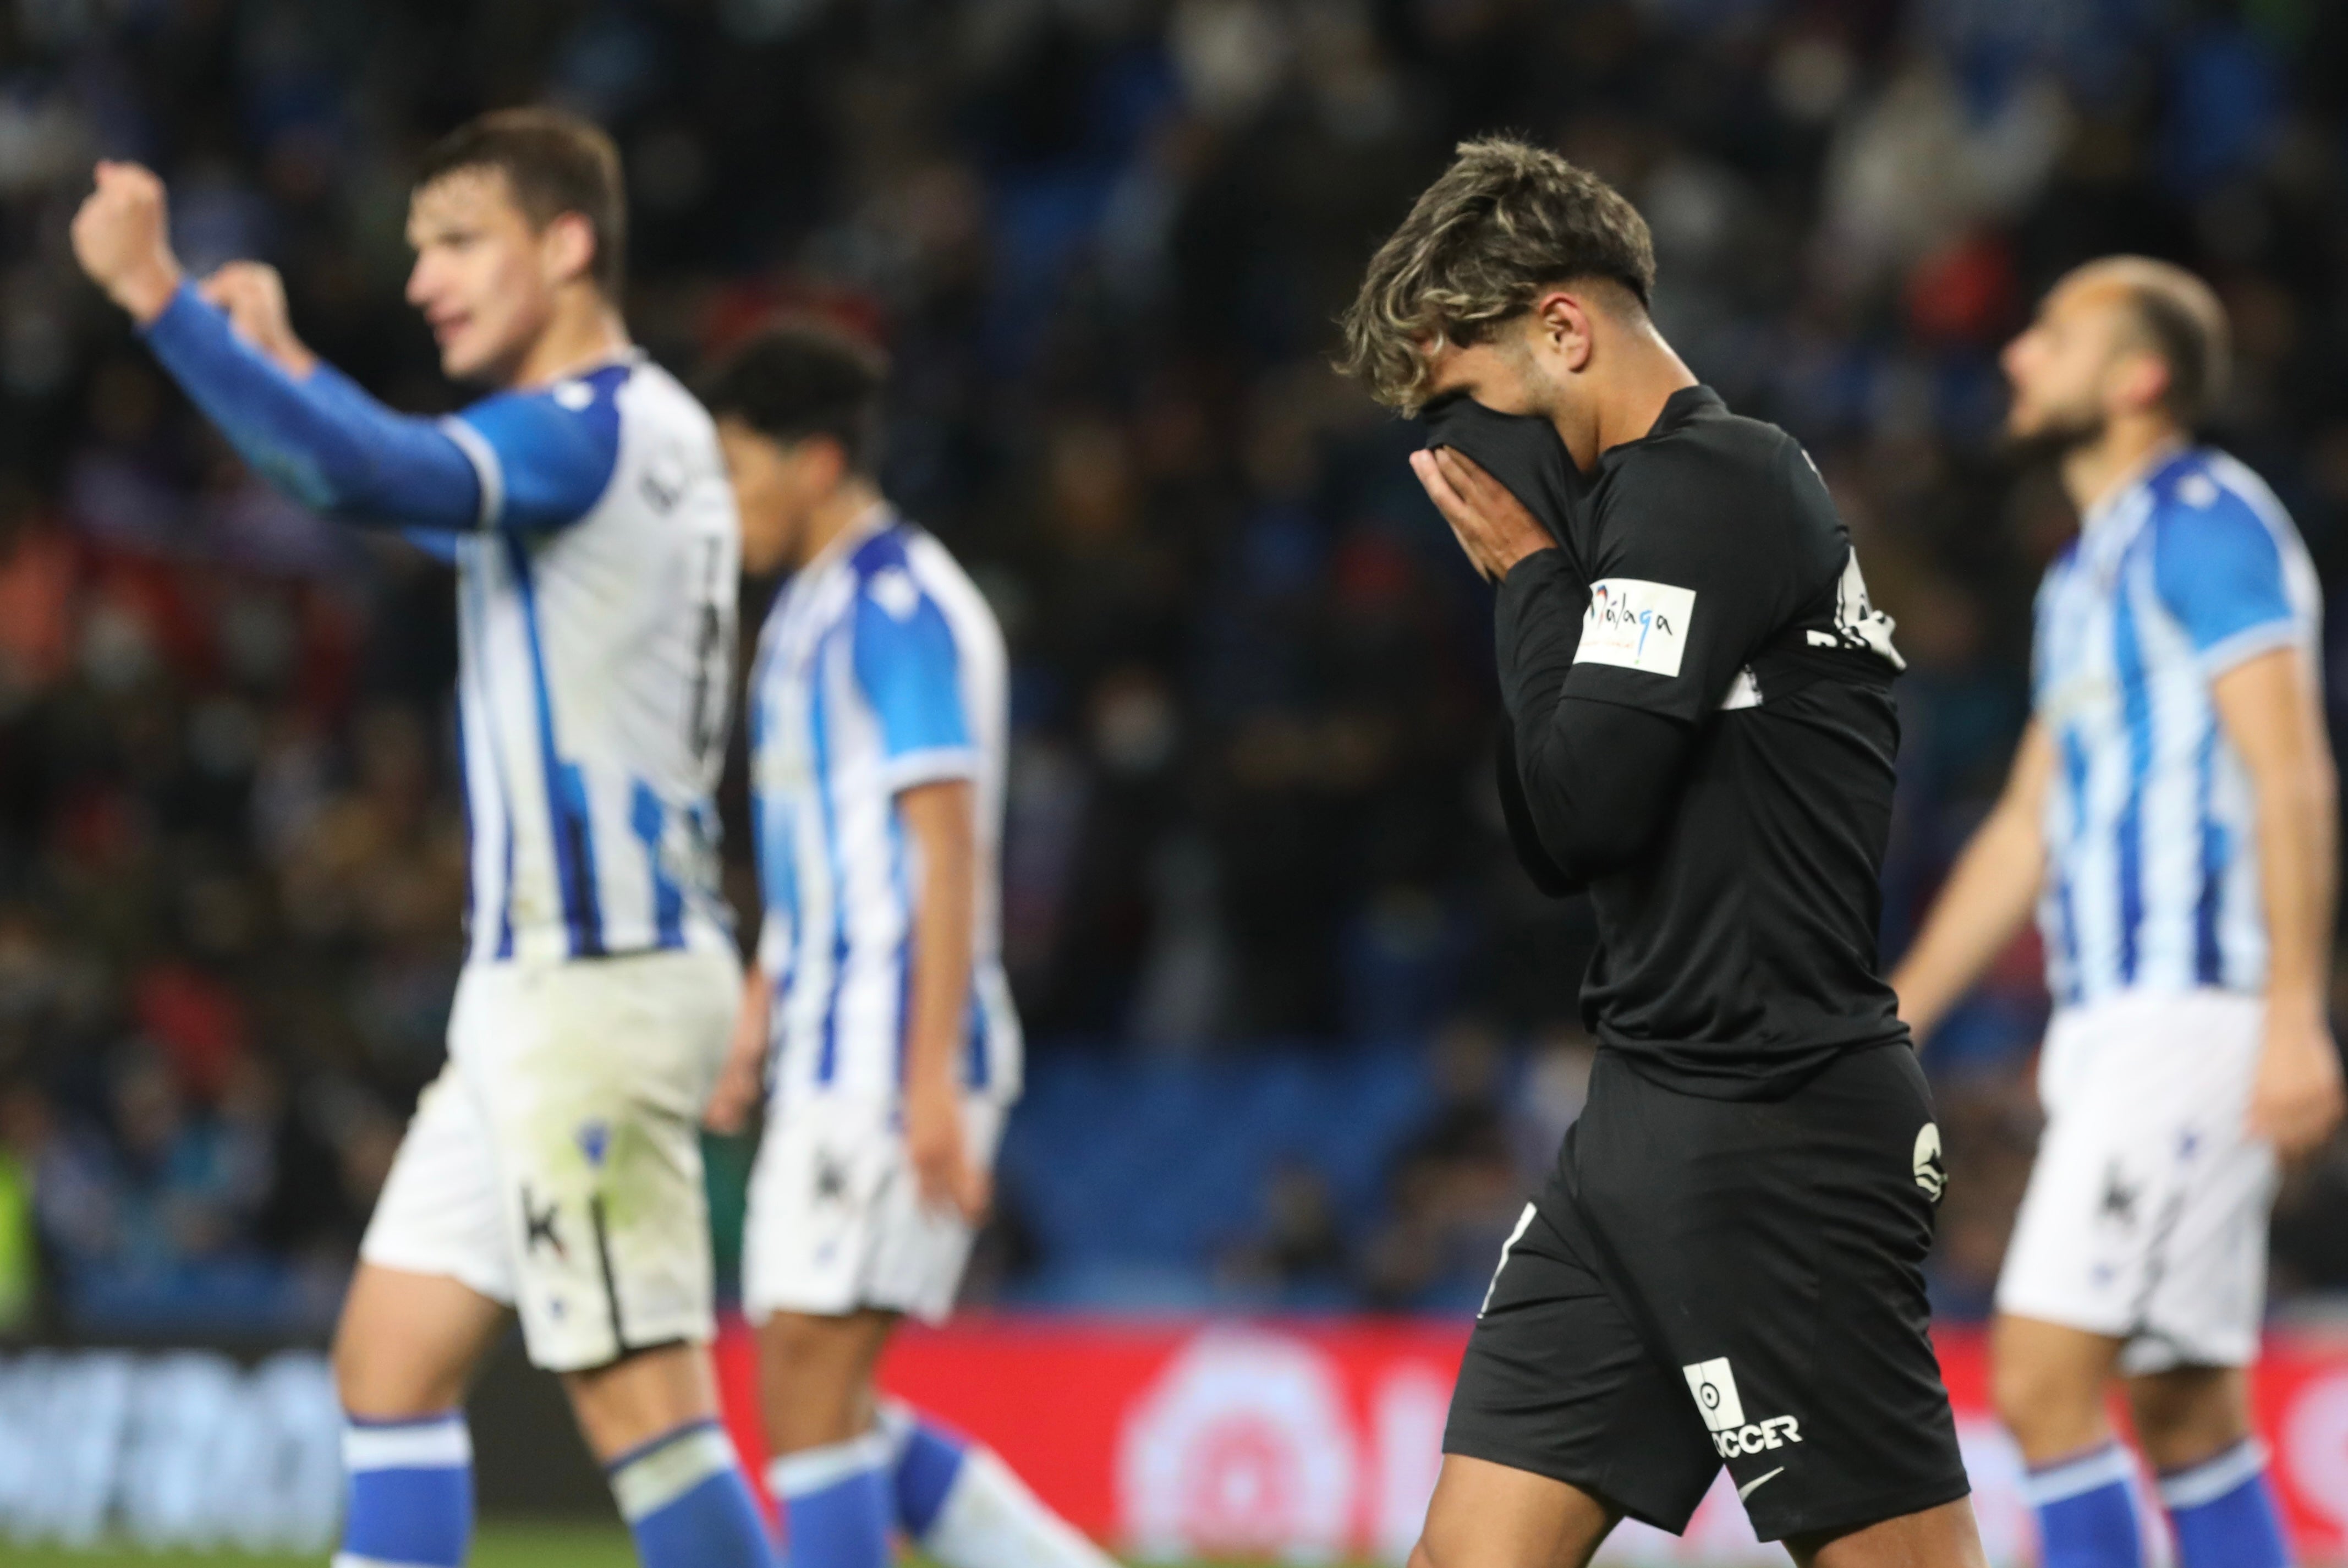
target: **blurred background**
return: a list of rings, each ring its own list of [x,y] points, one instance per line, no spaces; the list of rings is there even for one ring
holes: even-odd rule
[[[1334,318],[1372,250],[1463,136],[1507,129],[1555,145],[1629,192],[1655,230],[1662,330],[1732,406],[1797,434],[1826,473],[1910,663],[1883,948],[1893,958],[1998,782],[2024,713],[2029,595],[2073,520],[2053,483],[2000,464],[1998,350],[2056,273],[2092,254],[2139,249],[2198,267],[2233,311],[2240,374],[2213,432],[2282,495],[2336,593],[2348,556],[2348,9],[2330,0],[5,0],[0,5],[0,1332],[34,1344],[318,1345],[408,1108],[437,1068],[459,953],[464,835],[451,751],[452,595],[440,566],[312,519],[247,474],[72,267],[65,229],[98,155],[149,160],[171,182],[176,242],[193,268],[252,255],[282,267],[307,341],[403,408],[456,405],[401,290],[407,171],[427,140],[484,107],[549,100],[591,114],[618,139],[632,185],[631,325],[681,375],[776,309],[816,310],[872,334],[896,356],[887,487],[968,563],[1006,625],[1016,667],[1006,875],[1007,954],[1034,1054],[970,1300],[1005,1312],[1222,1315],[1473,1313],[1500,1242],[1579,1108],[1591,1054],[1574,1002],[1591,934],[1584,905],[1543,900],[1510,862],[1492,792],[1488,601],[1404,466],[1417,438],[1328,371]],[[1931,1283],[1950,1325],[1982,1315],[2034,1138],[2040,954],[2024,942],[1930,1047],[1952,1173]],[[2348,1156],[2339,1146],[2291,1177],[2275,1222],[2275,1314],[2305,1325],[2348,1310]],[[712,1172],[729,1245],[747,1150],[718,1146]],[[737,737],[730,792],[734,891],[749,909]],[[2348,690],[2335,616],[2332,691]]]

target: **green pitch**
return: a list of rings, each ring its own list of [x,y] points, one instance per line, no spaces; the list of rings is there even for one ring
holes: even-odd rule
[[[618,1525],[486,1522],[478,1533],[469,1568],[637,1568],[629,1536]],[[87,1552],[24,1547],[0,1542],[0,1563],[10,1568],[321,1568],[319,1556],[260,1556],[242,1553],[150,1553],[127,1548]]]
[[[479,1529],[471,1560],[472,1568],[636,1568],[629,1535],[616,1525],[487,1522]],[[12,1568],[320,1568],[322,1555],[293,1556],[178,1552],[149,1553],[129,1547],[92,1552],[0,1545],[0,1560]]]

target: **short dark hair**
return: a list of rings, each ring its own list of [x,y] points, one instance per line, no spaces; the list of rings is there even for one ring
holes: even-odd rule
[[[624,284],[626,230],[624,186],[618,152],[610,137],[596,125],[573,114],[543,107],[491,110],[470,120],[435,142],[425,153],[413,187],[419,191],[451,173],[470,169],[496,169],[504,174],[516,202],[533,225],[542,230],[563,213],[577,213],[587,222],[594,241],[593,280],[607,298],[617,301]]]
[[[1375,254],[1356,298],[1342,318],[1344,342],[1337,368],[1361,380],[1379,401],[1410,413],[1423,401],[1428,348],[1445,343],[1464,346],[1481,341],[1494,325],[1524,311],[1544,288],[1573,279],[1603,279],[1618,285],[1644,310],[1650,303],[1655,274],[1653,245],[1647,224],[1630,201],[1601,178],[1550,150],[1503,137],[1461,142],[1454,162],[1417,200],[1402,224]]]
[[[787,443],[823,435],[839,442],[852,470],[870,475],[876,466],[880,446],[882,402],[890,368],[887,356],[875,346],[821,322],[788,318],[764,326],[734,348],[705,380],[701,396],[714,418],[736,417],[764,436]]]

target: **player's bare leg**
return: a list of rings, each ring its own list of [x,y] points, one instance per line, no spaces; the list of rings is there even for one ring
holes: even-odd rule
[[[469,1552],[473,1511],[471,1450],[461,1406],[474,1373],[508,1321],[507,1308],[448,1276],[408,1272],[362,1262],[355,1271],[336,1331],[332,1357],[339,1398],[348,1418],[343,1447],[352,1488],[339,1565],[378,1562],[448,1565],[462,1564]]]
[[[2184,1568],[2278,1567],[2291,1561],[2261,1446],[2252,1435],[2249,1372],[2241,1367],[2199,1366],[2134,1377],[2127,1382],[2137,1433],[2144,1455],[2157,1475],[2159,1493]]]
[[[794,1547],[794,1563],[808,1568],[870,1563],[891,1525],[944,1568],[1114,1568],[1099,1548],[1050,1509],[992,1451],[911,1408],[879,1398],[877,1365],[901,1313],[867,1307],[843,1315],[778,1312],[759,1326],[761,1402],[774,1459],[769,1485],[793,1520],[821,1534],[822,1542]],[[880,1515],[873,1512],[873,1490],[881,1492]]]
[[[362,1262],[355,1271],[337,1327],[332,1355],[337,1390],[345,1412],[358,1420],[381,1423],[414,1420],[446,1413],[461,1405],[474,1373],[508,1320],[508,1308],[449,1277],[410,1273]]]
[[[1479,1459],[1448,1454],[1444,1458],[1423,1532],[1409,1559],[1408,1568],[1583,1568],[1622,1515],[1590,1493],[1565,1482]]]
[[[1991,1338],[1992,1393],[1996,1410],[2022,1450],[2025,1463],[2035,1469],[2054,1464],[2113,1441],[2106,1399],[2122,1346],[2116,1339],[2068,1326],[2002,1313],[1993,1321]]]
[[[783,1510],[793,1561],[811,1568],[884,1568],[893,1558],[891,1537],[896,1514],[890,1436],[879,1426],[871,1379],[896,1313],[865,1308],[836,1315],[777,1312],[759,1325],[762,1404],[773,1458],[767,1472],[770,1490]]]
[[[695,1422],[716,1419],[720,1408],[707,1351],[698,1345],[676,1344],[637,1352],[603,1367],[564,1374],[563,1380],[583,1436],[599,1460],[606,1464],[660,1436]]]
[[[1961,1499],[1929,1510],[1890,1519],[1844,1532],[1789,1538],[1785,1544],[1799,1568],[1982,1568],[1985,1562],[1970,1500]]]
[[[771,1543],[720,1418],[716,1387],[708,1353],[701,1344],[678,1342],[633,1352],[602,1367],[565,1372],[562,1379],[582,1434],[602,1468],[623,1516],[635,1537],[639,1556],[646,1564],[737,1564],[757,1568],[771,1562]]]
[[[2249,1378],[2245,1369],[2237,1367],[2182,1367],[2161,1372],[2133,1377],[2127,1380],[2137,1439],[2147,1461],[2157,1472],[2171,1472],[2193,1467],[2243,1441],[2251,1432]]]
[[[2123,1345],[2116,1338],[2038,1319],[2001,1313],[1993,1323],[1991,1344],[1992,1401],[2020,1448],[2027,1469],[2024,1491],[2037,1515],[2044,1553],[2052,1561],[2090,1568],[2139,1568],[2144,1553],[2132,1489],[2133,1461],[2114,1433],[2106,1405]]]
[[[770,1449],[782,1457],[850,1440],[872,1430],[875,1416],[874,1371],[898,1315],[870,1308],[839,1316],[778,1312],[759,1330],[761,1398]]]

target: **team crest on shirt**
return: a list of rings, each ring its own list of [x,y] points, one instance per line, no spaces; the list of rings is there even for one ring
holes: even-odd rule
[[[1914,1144],[1912,1166],[1914,1182],[1936,1204],[1944,1193],[1947,1181],[1941,1133],[1935,1122],[1927,1122],[1919,1130]]]
[[[901,568],[891,567],[875,573],[869,581],[868,590],[874,602],[893,619],[901,623],[910,620],[919,606],[921,593],[909,573]]]
[[[1697,593],[1691,589],[1629,578],[1608,578],[1593,583],[1574,662],[1602,664],[1672,677],[1678,676]]]

